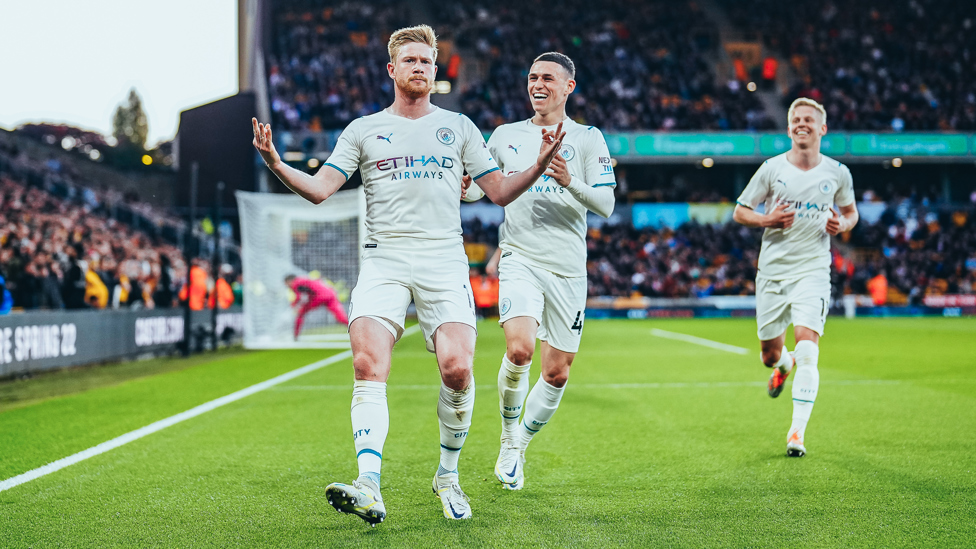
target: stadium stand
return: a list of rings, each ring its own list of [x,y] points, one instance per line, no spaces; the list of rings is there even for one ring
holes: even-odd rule
[[[560,3],[558,7],[536,0],[509,0],[498,2],[438,2],[436,12],[444,17],[437,27],[450,30],[460,48],[475,53],[475,60],[489,65],[486,76],[463,91],[463,110],[481,127],[487,129],[532,116],[527,98],[526,77],[533,58],[546,51],[560,51],[570,56],[576,64],[578,87],[567,107],[569,116],[582,123],[608,130],[719,130],[765,129],[775,127],[767,118],[759,101],[736,83],[716,82],[709,57],[715,55],[718,33],[701,10],[694,3],[626,0],[592,10],[585,0]]]
[[[801,78],[784,98],[785,105],[798,96],[812,97],[825,104],[830,127],[835,130],[947,130],[972,131],[976,125],[976,4],[969,2],[939,2],[935,0],[913,0],[881,3],[859,0],[842,2],[788,4],[771,0],[732,0],[725,3],[731,19],[737,26],[760,35],[766,45],[789,60]]]
[[[13,300],[13,306],[23,308],[70,308],[167,307],[173,305],[174,286],[184,277],[185,267],[181,253],[175,246],[175,238],[182,229],[182,222],[146,204],[126,201],[120,193],[83,186],[74,181],[71,168],[56,161],[43,162],[27,155],[12,144],[0,142],[0,267]]]
[[[274,42],[268,68],[269,90],[273,123],[277,128],[318,130],[342,128],[353,119],[376,112],[387,106],[393,96],[392,83],[386,72],[388,35],[390,31],[407,25],[402,7],[391,1],[362,3],[298,0],[287,0],[276,4],[273,28]]]
[[[477,78],[462,90],[462,110],[484,130],[531,116],[525,87],[527,70],[536,54],[552,50],[562,50],[576,60],[579,86],[570,105],[570,117],[608,130],[663,129],[728,130],[773,128],[757,99],[736,83],[716,82],[708,58],[716,49],[715,30],[692,4],[627,0],[604,10],[588,10],[583,0],[574,0],[556,9],[541,1],[456,4],[432,1],[435,25],[443,40],[454,42],[467,56],[463,62],[488,66],[483,78]],[[391,31],[409,24],[402,6],[390,1],[357,4],[344,2],[297,0],[280,3],[276,11],[268,73],[273,122],[278,127],[289,130],[339,129],[355,118],[381,110],[392,98],[392,86],[385,69],[388,58],[385,39]]]

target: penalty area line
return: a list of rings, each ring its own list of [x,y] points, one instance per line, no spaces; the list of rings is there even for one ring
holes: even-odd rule
[[[663,338],[681,341],[737,354],[744,355],[749,353],[748,349],[743,348],[685,334],[656,329],[650,331],[651,335]]]
[[[280,384],[343,360],[352,356],[351,349],[337,354],[208,402],[183,412],[148,425],[59,460],[10,478],[0,481],[0,492],[4,491],[55,472],[82,461],[109,451],[169,427]],[[419,326],[414,326],[404,332],[403,337],[419,331]]]

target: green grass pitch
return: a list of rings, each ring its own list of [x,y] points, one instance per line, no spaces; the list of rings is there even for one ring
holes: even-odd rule
[[[976,535],[976,319],[831,319],[820,350],[821,391],[805,438],[809,454],[801,459],[785,458],[785,440],[792,410],[789,388],[775,401],[764,393],[768,371],[760,365],[753,320],[589,321],[561,409],[528,449],[524,491],[504,492],[492,475],[500,429],[495,382],[505,340],[494,321],[481,324],[476,361],[476,415],[460,461],[461,484],[471,498],[474,517],[469,521],[447,521],[430,489],[439,449],[435,409],[439,376],[419,334],[405,338],[396,348],[389,388],[391,431],[384,452],[383,492],[390,517],[380,527],[369,528],[358,518],[337,513],[324,500],[324,487],[332,481],[350,482],[357,473],[349,415],[352,373],[348,358],[74,465],[0,493],[0,547],[621,547],[972,547]],[[104,382],[87,384],[71,371],[0,385],[0,480],[6,479],[224,395],[319,360],[330,351],[226,352],[184,362],[140,363],[97,369]],[[653,327],[747,348],[745,355],[649,335]]]

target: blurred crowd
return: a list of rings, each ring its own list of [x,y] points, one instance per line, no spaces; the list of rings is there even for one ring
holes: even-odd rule
[[[891,203],[876,224],[859,224],[851,233],[849,245],[859,252],[856,261],[848,267],[835,258],[835,267],[834,286],[842,292],[877,295],[875,302],[879,304],[906,304],[919,305],[927,295],[976,294],[976,221],[973,210],[957,209],[941,210],[907,198]],[[880,292],[872,285],[883,285]]]
[[[942,209],[906,196],[889,203],[877,222],[861,221],[854,230],[835,240],[832,249],[832,292],[836,299],[846,294],[873,295],[876,304],[920,305],[926,295],[976,294],[976,210],[970,208]],[[728,295],[753,295],[762,230],[748,228],[733,222],[712,225],[689,222],[676,229],[634,229],[630,224],[610,225],[590,229],[587,238],[588,260],[588,296],[689,298]],[[479,249],[475,243],[484,243],[490,249],[497,245],[497,226],[473,220],[465,223],[465,237],[470,256]],[[473,264],[482,263],[478,258],[470,258]]]
[[[463,91],[461,110],[485,130],[532,116],[527,89],[527,73],[534,57],[549,50],[565,53],[575,62],[577,87],[567,106],[569,116],[579,122],[609,130],[729,130],[774,128],[756,97],[737,84],[716,83],[708,56],[717,52],[717,30],[695,3],[636,0],[624,0],[594,7],[590,1],[572,0],[555,5],[539,0],[481,1],[461,3],[438,1],[438,28],[449,29],[458,47],[476,54],[474,61],[488,65],[487,76]]]
[[[831,129],[891,131],[914,130],[947,130],[970,131],[976,129],[976,3],[933,0],[901,0],[886,2],[859,0],[795,3],[786,3],[775,0],[729,0],[725,5],[734,24],[761,36],[766,45],[791,62],[802,80],[784,99],[788,102],[799,96],[811,97],[825,104]]]
[[[8,312],[15,307],[24,309],[145,308],[176,306],[181,297],[187,300],[187,269],[181,251],[162,237],[162,227],[176,222],[170,215],[144,204],[128,201],[130,217],[141,220],[141,226],[156,227],[152,235],[104,214],[123,198],[120,193],[75,185],[71,169],[55,161],[40,161],[28,156],[14,145],[0,142],[0,273],[3,288],[0,292],[0,312]],[[210,271],[206,262],[196,260],[206,273]],[[232,272],[225,272],[228,284],[234,280]],[[215,282],[204,280],[213,289]]]
[[[717,31],[692,3],[630,0],[604,5],[597,11],[584,0],[572,0],[556,6],[536,0],[507,0],[499,2],[431,2],[433,23],[442,41],[465,53],[464,64],[484,67],[485,78],[476,78],[462,89],[462,111],[484,130],[532,116],[526,86],[528,69],[537,54],[554,50],[565,52],[576,62],[578,87],[569,104],[569,115],[580,122],[610,130],[662,129],[677,130],[732,130],[773,128],[757,98],[736,83],[716,83],[707,58],[717,50]],[[386,72],[388,35],[409,23],[403,2],[384,1],[361,3],[321,0],[286,0],[275,6],[273,45],[268,68],[273,123],[284,129],[340,129],[353,119],[379,111],[393,99],[392,83]],[[441,78],[446,76],[447,55],[438,58]]]
[[[301,129],[318,130],[342,128],[355,118],[374,113],[388,106],[393,96],[393,85],[386,68],[388,61],[387,42],[390,31],[407,26],[407,12],[401,4],[392,1],[356,2],[342,2],[311,0],[283,0],[275,4],[273,31],[273,44],[267,66],[273,123],[276,128],[294,130]]]

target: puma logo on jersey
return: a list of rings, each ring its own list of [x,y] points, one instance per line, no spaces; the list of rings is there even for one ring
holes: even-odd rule
[[[783,184],[785,188],[786,185],[786,182],[785,182],[781,180],[777,180],[776,183]]]
[[[378,135],[375,137],[379,140],[383,140],[386,141],[391,144],[392,144],[390,139],[392,135],[392,131],[390,134],[386,136]]]
[[[518,154],[518,147],[516,147],[512,145],[508,145],[508,148],[515,151],[516,154]]]

